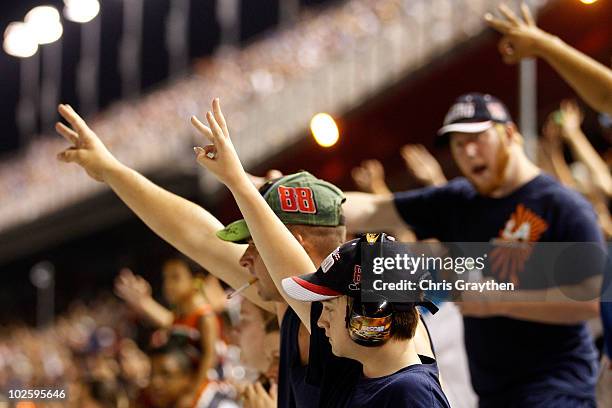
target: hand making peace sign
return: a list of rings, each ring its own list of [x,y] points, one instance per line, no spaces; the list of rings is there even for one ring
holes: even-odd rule
[[[191,117],[191,124],[212,143],[203,147],[194,147],[198,163],[210,171],[223,183],[231,189],[245,182],[250,183],[248,176],[244,170],[242,165],[230,138],[226,122],[220,107],[219,99],[215,98],[212,103],[212,111],[206,112],[206,118],[209,126],[204,125],[195,115]]]
[[[89,176],[98,181],[103,182],[106,172],[114,166],[119,164],[118,160],[113,156],[95,133],[90,129],[86,123],[74,110],[70,105],[60,104],[58,107],[58,111],[63,118],[69,123],[71,128],[58,121],[55,126],[56,131],[73,145],[57,155],[58,160],[66,162],[73,162],[83,167]]]

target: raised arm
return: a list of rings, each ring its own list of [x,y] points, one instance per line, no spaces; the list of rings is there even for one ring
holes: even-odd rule
[[[247,271],[239,265],[239,260],[244,250],[244,246],[222,241],[214,234],[224,226],[213,216],[201,207],[156,185],[137,172],[119,162],[109,151],[99,138],[69,105],[59,105],[58,112],[70,124],[71,128],[61,123],[56,123],[56,130],[73,145],[59,154],[58,159],[65,162],[73,162],[79,165],[95,180],[106,183],[135,214],[158,235],[182,252],[196,261],[211,273],[235,288],[244,284],[251,278]],[[243,294],[255,304],[273,312],[272,304],[263,301],[252,286]]]
[[[161,328],[166,328],[171,326],[174,317],[172,312],[162,305],[155,301],[152,295],[151,285],[142,277],[133,274],[131,270],[123,268],[115,280],[114,291],[117,296],[123,300],[131,308],[156,327]]]
[[[566,44],[561,39],[538,28],[527,6],[522,2],[521,9],[524,18],[519,18],[503,3],[499,8],[505,19],[498,19],[489,14],[484,16],[489,25],[504,35],[499,44],[499,49],[505,63],[514,64],[527,57],[540,57],[549,63],[580,96],[595,110],[612,114],[612,71],[595,60]]]
[[[283,290],[281,282],[285,277],[301,274],[314,272],[316,269],[306,252],[294,236],[278,218],[252,183],[244,170],[231,141],[225,119],[220,109],[219,100],[215,99],[213,103],[213,112],[208,111],[206,117],[210,127],[205,126],[194,116],[191,121],[195,128],[207,138],[211,144],[204,148],[196,147],[197,161],[213,173],[223,183],[229,188],[235,199],[248,226],[252,239],[278,290],[306,327],[310,332],[310,304],[297,301],[288,297]]]
[[[209,370],[214,369],[218,361],[216,347],[219,336],[219,326],[217,318],[214,313],[211,313],[202,317],[199,323],[199,328],[201,335],[200,344],[201,342],[202,356],[198,370],[198,384],[200,384],[208,379],[208,374]]]
[[[568,144],[575,158],[583,163],[589,170],[594,184],[601,192],[608,197],[612,196],[612,177],[606,163],[592,145],[586,136],[582,131],[581,127],[583,115],[575,101],[568,100],[561,103],[561,135]]]
[[[445,176],[440,165],[433,155],[421,144],[409,144],[401,147],[401,154],[407,169],[418,182],[425,186],[440,186],[445,185],[448,181]]]
[[[538,158],[544,166],[540,166],[546,171],[548,171],[552,174],[565,186],[576,189],[577,187],[569,167],[565,159],[563,152],[563,148],[560,128],[555,122],[554,115],[549,115],[542,129],[542,136],[539,141],[539,146],[541,150]]]
[[[350,172],[354,182],[361,191],[368,193],[380,195],[387,195],[391,193],[391,191],[385,181],[385,175],[384,168],[381,162],[372,158],[371,160],[367,160],[361,163],[361,165],[357,166]]]

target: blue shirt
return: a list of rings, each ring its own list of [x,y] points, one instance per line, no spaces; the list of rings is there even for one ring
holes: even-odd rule
[[[604,330],[604,340],[605,344],[604,346],[604,350],[608,356],[608,357],[612,362],[612,302],[601,302],[601,311],[602,319]]]
[[[280,353],[278,387],[278,408],[304,408],[317,407],[319,400],[319,388],[306,383],[306,375],[307,367],[301,364],[299,349],[298,337],[301,321],[295,312],[289,306],[283,317],[280,329]]]
[[[607,263],[605,278],[602,286],[601,305],[601,313],[604,332],[604,350],[611,361],[612,359],[612,259],[608,258],[608,265]]]
[[[443,242],[488,242],[505,234],[530,233],[524,239],[530,241],[553,242],[594,242],[603,244],[603,238],[591,205],[579,194],[562,186],[549,176],[540,175],[505,197],[493,198],[481,196],[465,178],[456,178],[443,187],[433,187],[396,194],[394,201],[399,214],[414,230],[419,239],[436,238]],[[535,393],[555,393],[593,400],[597,369],[597,353],[585,324],[567,325],[553,325],[500,317],[488,318],[464,318],[466,347],[473,386],[481,401],[499,401],[502,407],[514,398]],[[528,227],[519,229],[521,225]]]
[[[450,407],[449,403],[440,386],[436,364],[431,360],[421,357],[425,361],[421,364],[409,366],[397,372],[387,376],[376,378],[367,378],[362,375],[356,385],[348,406],[356,408],[361,407],[367,408],[372,407]]]

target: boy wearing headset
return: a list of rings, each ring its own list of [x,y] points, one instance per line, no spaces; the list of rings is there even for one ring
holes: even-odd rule
[[[321,386],[321,406],[332,407],[451,407],[441,387],[435,360],[417,354],[412,338],[419,318],[416,306],[424,306],[434,314],[438,309],[428,300],[403,303],[393,303],[380,296],[374,299],[362,297],[361,284],[361,272],[363,264],[361,258],[362,246],[381,244],[394,239],[383,234],[366,234],[365,237],[347,242],[329,255],[316,272],[283,279],[282,285],[285,292],[292,298],[305,302],[314,302],[311,307],[311,327],[320,327],[311,331],[308,380]],[[393,256],[391,247],[385,246],[385,256]],[[406,278],[413,277],[407,273]]]

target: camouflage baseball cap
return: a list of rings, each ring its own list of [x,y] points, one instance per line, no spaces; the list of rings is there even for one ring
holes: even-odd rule
[[[293,225],[328,226],[332,227],[344,224],[341,205],[346,200],[341,190],[332,184],[317,178],[308,172],[303,171],[266,182],[259,190],[268,204],[283,223]],[[244,243],[251,237],[245,220],[241,219],[230,224],[215,234],[221,239],[237,243]]]

